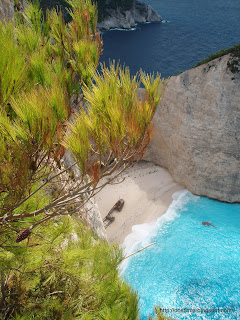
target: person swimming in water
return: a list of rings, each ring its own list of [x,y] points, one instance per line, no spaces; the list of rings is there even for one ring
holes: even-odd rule
[[[213,223],[207,222],[202,222],[202,225],[207,226],[211,226],[215,228],[218,228],[212,224]]]

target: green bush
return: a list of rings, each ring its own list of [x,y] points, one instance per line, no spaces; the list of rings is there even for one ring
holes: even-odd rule
[[[5,300],[1,307],[2,319],[16,319],[20,320],[31,319],[52,320],[88,319],[129,320],[138,318],[138,299],[136,293],[119,277],[117,268],[122,258],[121,252],[117,247],[99,239],[80,222],[78,218],[72,217],[64,217],[42,226],[39,231],[42,236],[35,235],[24,241],[18,247],[6,248],[0,252],[1,261],[2,279],[6,283],[2,291],[5,295]]]
[[[197,67],[201,65],[209,62],[217,58],[219,58],[225,55],[230,54],[234,57],[238,58],[235,62],[229,61],[228,65],[230,69],[233,73],[237,71],[236,70],[235,68],[238,63],[238,61],[240,57],[240,44],[238,44],[228,49],[224,49],[214,54],[199,62],[198,63],[195,67]]]
[[[0,318],[5,320],[12,319],[37,319],[41,320],[80,319],[88,319],[125,320],[138,319],[138,298],[131,288],[119,278],[117,268],[122,258],[120,248],[98,239],[75,215],[95,193],[104,186],[98,184],[102,177],[109,178],[116,171],[123,170],[132,165],[134,159],[140,159],[144,153],[152,133],[151,120],[164,90],[164,84],[159,75],[155,78],[142,73],[132,78],[129,69],[112,64],[109,69],[104,67],[102,76],[95,72],[102,49],[102,39],[96,30],[97,18],[96,6],[90,1],[69,0],[72,10],[68,10],[73,20],[67,25],[61,12],[49,11],[43,16],[38,3],[28,5],[24,13],[18,13],[15,22],[0,23],[0,239],[0,265],[1,281]],[[60,161],[67,147],[72,152],[79,169],[79,179],[70,178],[70,168],[65,168]],[[73,99],[84,99],[85,107],[73,112],[72,105]],[[137,94],[141,82],[145,85],[146,93],[143,100],[139,100]],[[75,121],[69,121],[72,115]]]

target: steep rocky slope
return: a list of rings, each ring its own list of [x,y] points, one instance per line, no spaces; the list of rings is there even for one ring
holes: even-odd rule
[[[137,23],[154,22],[158,22],[163,21],[158,13],[154,11],[152,7],[146,4],[139,1],[131,0],[121,0],[117,1],[113,0],[97,0],[98,5],[99,19],[98,28],[102,30],[107,30],[115,28],[121,28],[128,29],[134,27]],[[40,5],[44,12],[48,9],[57,8],[58,10],[62,10],[64,17],[67,22],[71,19],[67,9],[69,5],[66,1],[62,0],[40,0]],[[14,0],[0,0],[0,20],[7,19],[12,19],[14,14]],[[23,0],[17,0],[16,3],[16,10],[22,10],[27,1]]]
[[[7,20],[11,20],[13,18],[14,12],[14,0],[1,0],[0,3],[0,21],[3,21],[5,19]]]
[[[107,30],[117,28],[129,29],[133,27],[138,23],[155,22],[161,22],[162,20],[159,14],[155,11],[154,11],[152,7],[146,4],[139,1],[135,1],[130,9],[126,10],[123,10],[119,7],[115,9],[106,9],[106,15],[103,20],[98,23],[98,28],[102,30]]]
[[[240,71],[240,58],[229,54],[170,78],[163,97],[154,118],[156,133],[145,159],[167,168],[177,182],[183,185],[195,194],[201,195],[227,202],[240,202]]]

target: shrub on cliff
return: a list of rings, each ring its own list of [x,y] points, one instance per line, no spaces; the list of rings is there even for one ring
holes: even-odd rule
[[[239,67],[240,49],[240,44],[238,44],[228,49],[224,49],[218,52],[211,55],[205,59],[197,63],[196,67],[209,62],[213,60],[221,57],[228,54],[231,54],[231,57],[229,61],[228,62],[228,66],[231,72],[234,73],[239,72]]]
[[[73,18],[72,22],[66,26],[61,14],[57,15],[55,11],[48,12],[46,20],[42,20],[41,12],[38,7],[30,5],[15,27],[12,23],[0,25],[0,49],[1,54],[0,65],[0,141],[1,145],[0,158],[1,215],[0,222],[2,227],[18,234],[25,229],[24,220],[33,221],[28,229],[29,233],[40,224],[57,216],[78,212],[91,197],[107,183],[112,180],[114,175],[132,165],[133,161],[141,158],[151,137],[151,120],[162,94],[163,84],[159,77],[155,78],[144,74],[131,78],[129,70],[112,64],[110,69],[103,66],[101,74],[95,72],[101,52],[102,42],[96,27],[97,18],[96,9],[89,0],[82,2],[74,0],[70,4],[74,10],[70,12]],[[48,202],[34,210],[28,206],[28,201],[38,192],[42,192],[50,185],[57,186],[62,175],[69,172],[75,166],[79,168],[79,177],[74,177],[71,185],[58,190]],[[66,149],[71,152],[75,162],[70,168],[65,168],[61,161]],[[146,93],[143,99],[139,99],[137,94],[141,82],[146,87]],[[72,110],[75,101],[82,102],[81,106]],[[105,183],[101,184],[103,176]]]
[[[44,19],[38,4],[28,6],[23,14],[19,14],[15,22],[0,24],[0,220],[1,291],[0,306],[3,319],[72,319],[137,319],[137,296],[118,278],[116,268],[120,258],[119,250],[96,239],[80,224],[76,230],[77,222],[69,216],[76,214],[101,188],[143,155],[152,133],[151,121],[162,94],[163,83],[158,76],[154,78],[143,73],[132,78],[128,69],[112,64],[109,70],[103,66],[101,75],[95,71],[97,67],[102,48],[102,39],[96,30],[97,16],[96,7],[88,0],[84,1],[72,0],[70,13],[72,20],[70,24],[65,24],[62,14],[55,11],[48,11]],[[61,160],[67,148],[75,159],[74,164],[66,169]],[[146,95],[139,101],[137,94],[141,82],[146,87]],[[71,171],[74,166],[78,167],[79,173],[77,177]],[[76,234],[77,241],[71,239],[70,234]],[[73,110],[72,106],[77,103],[78,107]],[[101,183],[103,176],[105,183]],[[65,245],[65,240],[70,237]]]
[[[120,250],[116,247],[100,240],[95,236],[77,219],[68,216],[49,223],[46,227],[40,226],[41,237],[30,237],[28,243],[24,242],[18,246],[14,245],[1,251],[0,267],[2,271],[2,286],[1,290],[5,300],[1,302],[1,319],[29,320],[34,319],[59,320],[64,319],[68,320],[73,319],[124,319],[129,320],[138,318],[137,296],[128,285],[121,280],[118,274],[117,267],[122,258]]]

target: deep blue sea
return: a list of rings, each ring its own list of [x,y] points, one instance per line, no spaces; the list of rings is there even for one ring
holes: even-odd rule
[[[127,250],[134,251],[156,241],[156,244],[140,252],[125,260],[122,266],[125,279],[138,291],[140,298],[140,304],[141,320],[148,320],[148,315],[153,313],[154,306],[160,306],[170,316],[177,320],[240,320],[240,204],[233,204],[221,203],[207,198],[194,196],[189,191],[184,191],[175,199],[165,215],[160,218],[155,225],[141,225],[133,227],[138,236],[148,230],[149,235],[136,244],[132,242],[134,233],[126,238],[125,245],[130,245]],[[212,226],[205,226],[201,222],[210,222]]]
[[[101,61],[118,60],[129,67],[133,75],[141,68],[148,73],[155,72],[160,72],[164,77],[179,73],[192,67],[205,58],[214,53],[240,43],[240,0],[144,0],[149,4],[161,15],[162,19],[168,21],[167,23],[147,24],[138,25],[136,30],[128,31],[109,31],[103,33],[104,49]]]

